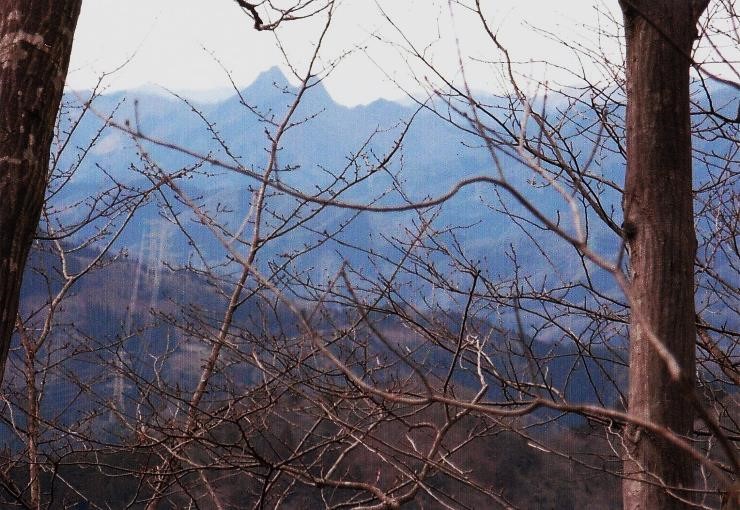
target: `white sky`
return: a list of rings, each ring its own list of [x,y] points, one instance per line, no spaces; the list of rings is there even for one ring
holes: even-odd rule
[[[187,92],[222,90],[228,87],[228,79],[209,53],[218,57],[240,86],[248,85],[261,72],[275,65],[287,69],[273,33],[253,31],[249,18],[230,0],[84,0],[67,83],[73,89],[91,88],[101,73],[114,70],[133,55],[129,64],[104,81],[112,89],[127,89],[154,85]],[[393,75],[404,87],[415,88],[400,50],[387,41],[401,42],[399,35],[382,17],[375,0],[343,0],[339,7],[322,54],[325,63],[351,48],[364,47],[345,60],[325,84],[336,101],[350,105],[368,102],[379,97],[398,98],[404,94],[383,73]],[[574,65],[571,52],[533,31],[531,25],[550,31],[568,42],[586,42],[592,47],[598,43],[595,35],[585,27],[605,22],[603,11],[617,12],[617,0],[483,0],[487,18],[516,60],[548,60],[550,65],[527,64],[521,69],[538,77],[564,81],[569,80],[551,64]],[[457,67],[457,38],[465,57],[499,58],[484,34],[479,21],[461,9],[455,9],[452,22],[447,0],[377,0],[413,43],[422,49],[435,41],[428,53],[445,72],[455,74]],[[278,33],[287,53],[300,67],[316,40],[320,27],[318,20],[286,23]],[[465,75],[474,88],[489,90],[498,86],[490,65],[471,64]],[[615,40],[604,41],[607,53],[619,52]],[[423,78],[428,72],[416,67],[417,77]]]

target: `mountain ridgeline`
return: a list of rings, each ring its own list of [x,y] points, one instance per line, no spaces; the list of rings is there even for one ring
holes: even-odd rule
[[[89,99],[85,93],[67,93],[60,120],[60,133],[72,132],[56,165],[57,172],[79,167],[61,189],[50,189],[49,206],[62,222],[75,223],[86,198],[116,186],[132,193],[152,189],[116,240],[110,255],[123,252],[127,257],[111,261],[102,280],[83,280],[77,285],[75,315],[93,333],[128,336],[157,316],[180,313],[194,305],[213,312],[214,321],[227,302],[215,283],[196,276],[206,268],[218,274],[233,276],[233,259],[249,250],[248,241],[232,243],[228,237],[239,231],[247,241],[257,177],[273,164],[272,180],[305,194],[360,204],[397,205],[443,195],[462,179],[477,175],[504,176],[536,209],[570,234],[575,234],[569,202],[542,177],[524,164],[509,140],[495,160],[464,114],[465,102],[447,105],[437,97],[422,106],[380,100],[350,109],[334,102],[319,82],[308,88],[272,155],[271,142],[296,96],[296,89],[276,67],[260,75],[252,85],[221,102],[197,104],[177,97],[144,93],[122,92],[98,96],[79,124],[74,120]],[[592,307],[589,287],[618,303],[622,300],[611,275],[579,257],[575,249],[539,223],[512,194],[487,182],[467,186],[441,205],[418,212],[377,213],[332,207],[317,213],[319,206],[269,188],[255,268],[267,275],[279,270],[295,276],[295,284],[282,277],[280,286],[299,301],[312,295],[304,289],[336,277],[343,264],[367,278],[390,273],[424,220],[434,241],[419,241],[428,271],[447,273],[450,289],[438,289],[430,278],[404,270],[396,276],[394,293],[411,303],[433,303],[460,323],[470,277],[450,262],[452,256],[468,262],[488,278],[508,286],[511,301],[545,294],[546,290],[571,303]],[[569,336],[538,326],[544,321],[534,313],[524,315],[524,332],[530,347],[508,347],[524,360],[534,352],[548,363],[536,369],[577,400],[619,403],[625,358],[607,349],[623,347],[624,331],[614,333],[614,346],[604,345],[584,354],[581,344],[569,340],[589,332],[590,320],[574,314]],[[578,136],[580,126],[565,127],[561,135],[575,162],[589,158],[590,171],[618,185],[623,181],[623,159],[607,140],[595,153],[587,136]],[[607,259],[617,257],[622,241],[586,204],[579,204],[589,245]],[[497,331],[498,343],[517,328],[517,304],[481,320],[481,331]],[[139,357],[166,350],[169,336],[179,334],[160,325],[149,329],[145,340],[128,342]],[[608,185],[598,190],[601,203],[615,225],[621,224],[620,194]],[[515,133],[516,124],[508,113],[511,98],[485,96],[488,111],[497,112]],[[26,302],[41,302],[46,281],[32,277],[26,282]],[[104,124],[107,117],[163,144],[151,143]],[[252,172],[252,176],[203,161],[191,154],[200,154]],[[163,175],[173,175],[181,196],[161,184]],[[328,193],[326,187],[356,181],[345,192]],[[237,319],[247,324],[253,309],[244,307]],[[583,125],[595,120],[593,112],[579,113]],[[273,318],[277,323],[290,322],[286,309]],[[714,141],[713,150],[726,150],[721,141]],[[42,265],[56,267],[47,254]],[[626,323],[624,308],[615,317]]]
[[[336,200],[377,206],[397,205],[443,195],[462,179],[479,175],[497,176],[500,170],[542,212],[573,232],[568,203],[535,173],[513,157],[500,156],[498,168],[477,135],[454,126],[443,116],[472,132],[471,122],[436,98],[423,108],[382,100],[349,109],[334,102],[319,82],[307,91],[289,123],[294,124],[280,140],[271,178],[310,196],[333,181],[361,180],[337,196]],[[53,205],[75,202],[111,184],[111,176],[134,187],[151,185],[140,171],[175,173],[199,160],[174,149],[142,141],[137,145],[128,134],[111,127],[98,134],[107,115],[149,137],[261,174],[270,162],[270,139],[295,97],[296,90],[276,67],[263,74],[239,94],[218,103],[192,104],[171,96],[120,92],[95,98],[90,111],[76,127],[58,166],[72,166],[81,155],[69,147],[86,147],[90,140],[97,139],[70,184],[52,198]],[[467,256],[494,272],[509,272],[506,251],[529,243],[522,226],[511,219],[530,215],[511,195],[487,183],[477,183],[464,188],[440,207],[433,224],[443,233],[453,226]],[[414,212],[374,214],[334,208],[263,247],[259,261],[308,245],[352,219],[324,248],[299,261],[299,266],[329,273],[344,260],[357,264],[365,263],[364,255],[341,244],[345,243],[385,253],[395,249],[385,238],[389,225],[395,225],[394,234],[399,234],[419,216]],[[162,258],[183,262],[191,255],[193,241],[212,259],[225,255],[222,245],[194,214],[175,204],[165,215],[153,197],[116,243],[136,254],[149,238],[166,239]],[[247,217],[257,179],[207,163],[176,183],[196,204],[235,231]],[[574,277],[583,270],[556,236],[536,234],[554,263]],[[599,250],[612,255],[619,250],[620,238],[598,225],[589,225],[588,238]],[[621,179],[621,161],[607,150],[592,165],[618,183]],[[521,249],[518,254],[522,262],[535,268],[549,263],[533,250]],[[268,207],[277,212],[296,204],[293,197],[272,195]],[[67,94],[68,113],[72,119],[87,97],[84,93]],[[606,188],[603,200],[612,205],[615,224],[620,224],[619,195]],[[489,109],[505,113],[509,98],[488,97]],[[184,224],[192,237],[188,239],[176,231]],[[575,139],[573,143],[588,150],[588,141]],[[281,220],[265,219],[267,231]],[[393,153],[394,144],[404,133],[401,147]],[[381,168],[376,168],[391,152],[394,156]],[[182,212],[179,226],[170,216]],[[139,152],[144,150],[149,161],[142,162]],[[336,179],[343,168],[349,168],[348,173]],[[311,204],[299,212],[308,216]],[[505,147],[510,154],[517,152],[511,146]]]

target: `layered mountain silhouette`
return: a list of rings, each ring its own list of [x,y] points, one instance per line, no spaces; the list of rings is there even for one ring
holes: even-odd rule
[[[108,116],[148,136],[261,174],[268,164],[271,138],[295,97],[296,90],[276,67],[260,76],[252,85],[222,102],[197,104],[176,97],[147,93],[117,93],[96,97],[91,110],[75,128],[58,167],[71,168],[84,155],[79,171],[62,191],[51,195],[50,202],[67,221],[85,213],[84,207],[69,207],[117,181],[130,189],[151,187],[150,177],[194,166],[195,170],[177,184],[199,206],[233,232],[246,222],[256,179],[201,161],[178,150],[138,140],[115,128],[102,129]],[[568,206],[561,196],[523,164],[503,155],[497,165],[479,138],[452,125],[449,119],[465,127],[466,118],[437,104],[437,111],[381,100],[351,109],[335,103],[319,83],[310,88],[291,121],[295,123],[279,144],[276,180],[310,196],[348,167],[347,180],[377,167],[410,122],[401,146],[389,163],[338,199],[357,203],[396,204],[442,195],[461,179],[475,175],[497,176],[500,170],[540,211],[569,228]],[[115,352],[104,347],[108,341],[137,370],[136,361],[164,351],[171,341],[180,343],[175,352],[183,387],[193,384],[205,346],[189,342],[158,319],[157,314],[177,315],[194,305],[217,321],[226,299],[193,273],[173,272],[172,268],[193,260],[194,244],[215,265],[229,256],[214,231],[168,190],[150,197],[116,242],[111,253],[128,253],[79,283],[59,314],[60,335],[86,333],[101,350],[80,356],[73,369],[94,379],[102,364],[113,361]],[[573,248],[531,222],[531,215],[506,192],[486,183],[468,186],[438,208],[423,211],[421,216],[431,220],[438,245],[472,261],[492,278],[511,282],[513,257],[531,285],[588,282],[606,295],[619,295],[610,276],[581,262]],[[285,235],[266,244],[255,263],[264,272],[290,258],[291,270],[318,280],[334,273],[345,262],[358,271],[382,272],[401,256],[399,249],[420,221],[418,212],[370,213],[331,207],[311,219],[311,204],[298,209],[307,220]],[[559,344],[542,333],[530,346],[545,363],[540,369],[574,401],[618,404],[624,376],[623,361],[612,352],[598,351],[595,359],[582,355],[577,346]],[[47,248],[34,250],[24,288],[23,312],[42,308],[49,291],[59,288],[60,261]],[[622,240],[598,221],[587,224],[590,244],[602,254],[615,254]],[[276,227],[301,201],[270,191],[265,229]],[[618,154],[606,152],[593,158],[596,170],[619,184],[623,170]],[[67,93],[60,128],[67,131],[88,95]],[[398,284],[409,283],[408,300],[434,300],[424,282],[414,282],[413,275],[401,274]],[[618,193],[605,189],[601,198],[617,224],[621,223]],[[429,262],[453,275],[456,269],[440,251],[428,254]],[[727,140],[696,140],[703,151],[727,152]],[[68,263],[79,266],[96,255],[95,245],[75,253]],[[449,310],[450,321],[460,320],[461,302],[436,302]],[[587,293],[575,286],[561,294],[571,300],[587,299]],[[572,152],[588,153],[588,141],[574,137]],[[485,98],[493,110],[507,107],[507,98]],[[98,391],[105,396],[116,381],[102,377]],[[505,329],[515,330],[513,315],[504,315]],[[575,317],[570,325],[575,332],[588,329]],[[236,320],[246,322],[252,310],[245,306]],[[60,405],[71,388],[58,387]],[[319,246],[304,256],[293,256],[312,245]],[[594,359],[608,360],[604,371]],[[140,376],[148,376],[143,362]],[[436,360],[428,360],[431,371]]]
[[[571,230],[567,202],[528,168],[506,155],[494,162],[480,138],[452,125],[450,120],[471,131],[471,122],[437,98],[425,108],[382,100],[351,108],[334,103],[320,82],[308,89],[279,145],[277,168],[272,177],[306,194],[313,194],[346,168],[361,175],[383,161],[410,122],[399,151],[379,172],[340,196],[343,201],[388,205],[421,200],[447,192],[459,180],[476,175],[498,176],[500,170],[543,212]],[[268,164],[270,141],[266,133],[275,133],[297,92],[277,67],[264,73],[251,85],[223,102],[192,104],[172,96],[122,92],[96,97],[91,111],[76,129],[68,147],[85,147],[97,134],[110,112],[118,123],[126,123],[148,136],[261,173]],[[458,233],[472,258],[486,258],[489,265],[502,258],[505,250],[526,240],[522,231],[503,211],[500,200],[512,215],[530,216],[510,194],[481,182],[467,187],[443,205],[435,223],[441,230],[453,225],[466,227]],[[173,173],[198,161],[178,151],[144,142],[138,147],[128,134],[108,127],[88,154],[70,189],[53,198],[64,204],[89,194],[110,182],[106,172],[125,182],[145,184],[145,179],[130,168],[145,166],[137,152],[142,151],[165,172]],[[205,165],[179,185],[205,206],[224,210],[219,219],[232,226],[241,224],[250,206],[250,189],[257,184],[256,180],[212,165]],[[404,226],[418,217],[415,213],[385,214],[362,214],[338,236],[352,244],[377,242],[388,224]],[[144,209],[119,242],[133,253],[148,236],[162,228],[164,236],[173,234],[155,206]],[[323,232],[349,218],[353,211],[332,208],[329,214],[321,214],[304,229],[292,232],[288,244],[273,243],[274,253],[285,251],[292,244],[304,242],[309,230]],[[620,242],[615,234],[593,227],[588,233],[602,249],[616,251]],[[617,181],[621,170],[617,156],[606,154],[597,159],[598,171],[610,174]],[[213,236],[195,222],[191,222],[194,238],[219,256]],[[168,242],[169,255],[177,257],[189,252],[183,238],[175,235]],[[485,97],[485,102],[504,119],[508,98]],[[564,267],[573,260],[569,249],[554,249],[559,240],[544,235],[540,242],[552,244],[554,255],[562,251]],[[619,224],[619,196],[606,190],[605,201],[614,203],[615,222]],[[84,92],[66,95],[67,102],[75,106],[88,99]],[[79,156],[78,151],[67,150],[61,164],[70,166]],[[276,210],[294,203],[294,199],[272,198]],[[464,109],[466,105],[458,103],[453,108]],[[218,138],[229,147],[224,150]],[[386,249],[379,244],[374,249]]]

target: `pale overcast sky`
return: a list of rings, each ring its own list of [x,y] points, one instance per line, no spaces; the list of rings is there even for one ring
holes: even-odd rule
[[[228,85],[226,77],[211,55],[218,56],[240,86],[248,84],[261,72],[275,65],[286,68],[273,33],[254,31],[247,16],[230,0],[85,0],[76,35],[68,84],[73,89],[91,88],[100,73],[112,71],[133,55],[132,61],[106,81],[111,89],[128,89],[146,86],[161,86],[180,91],[224,90]],[[351,48],[365,47],[345,60],[325,85],[335,100],[350,105],[368,102],[379,97],[397,98],[403,95],[383,73],[391,74],[405,87],[414,88],[400,51],[387,41],[401,42],[400,35],[382,18],[375,0],[344,0],[339,7],[322,56],[327,62]],[[551,64],[572,66],[574,61],[568,51],[532,30],[532,26],[550,31],[567,42],[597,44],[596,38],[587,27],[606,22],[603,12],[617,12],[617,0],[490,0],[484,2],[489,21],[517,60],[548,60],[548,68],[532,63],[524,71],[553,80],[568,80]],[[479,21],[463,10],[457,9],[451,21],[447,0],[378,0],[380,4],[413,43],[423,48],[440,37],[428,50],[430,56],[448,73],[455,73],[457,66],[456,39],[466,56],[494,59],[499,57],[484,36]],[[315,41],[320,28],[317,19],[310,22],[294,22],[284,25],[278,33],[288,54],[299,66]],[[494,89],[498,79],[488,65],[471,64],[466,76],[475,88]],[[601,41],[613,56],[619,50],[614,40]]]

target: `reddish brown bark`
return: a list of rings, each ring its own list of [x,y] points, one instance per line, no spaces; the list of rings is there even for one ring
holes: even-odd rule
[[[0,382],[3,373],[16,318],[21,281],[27,255],[33,239],[42,207],[47,178],[50,144],[68,67],[74,31],[80,11],[81,0],[0,0],[0,222]]]
[[[630,329],[630,371],[629,412],[687,437],[692,431],[694,411],[686,391],[692,391],[695,367],[695,325],[693,267],[696,245],[693,221],[692,164],[689,105],[689,77],[691,48],[697,36],[696,23],[707,2],[700,0],[623,0],[627,54],[627,168],[624,199],[625,231],[629,241],[630,255],[633,317]],[[690,494],[679,489],[693,486],[694,464],[685,453],[645,432],[632,430],[629,436],[633,442],[624,464],[626,478],[623,485],[624,508],[648,510],[687,508],[691,506],[671,494],[690,499]],[[648,337],[651,331],[676,359],[681,372],[681,383],[676,380]]]

